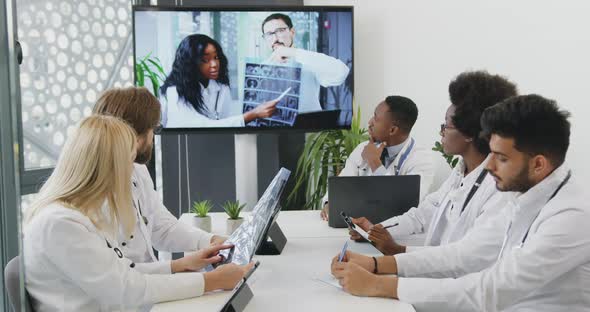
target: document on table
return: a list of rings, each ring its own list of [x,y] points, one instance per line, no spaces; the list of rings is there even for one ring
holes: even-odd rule
[[[335,287],[339,289],[342,289],[342,287],[339,283],[338,279],[336,278],[331,274],[325,274],[315,277],[315,281],[316,280],[325,284]]]

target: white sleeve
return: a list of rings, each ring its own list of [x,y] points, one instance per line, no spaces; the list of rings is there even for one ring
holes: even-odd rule
[[[171,261],[154,261],[156,262],[139,263],[135,263],[134,267],[136,270],[145,274],[172,274]]]
[[[418,310],[441,310],[442,305],[446,311],[502,311],[515,304],[521,299],[587,262],[590,257],[590,235],[588,235],[588,213],[583,209],[570,207],[559,211],[541,223],[534,234],[532,231],[523,247],[506,250],[504,256],[491,267],[483,271],[467,275],[457,279],[400,278],[398,285],[398,296],[400,300],[410,303]]]
[[[177,252],[192,251],[204,248],[209,246],[213,235],[202,230],[181,222],[173,216],[163,204],[157,193],[154,189],[153,183],[145,166],[141,166],[138,170],[140,176],[142,180],[143,191],[145,192],[145,204],[150,208],[144,213],[149,214],[150,222],[153,222],[152,231],[152,243],[155,249],[162,251],[173,252]]]
[[[438,246],[431,246],[415,250],[412,252],[395,255],[397,265],[398,275],[405,277],[456,278],[471,273],[480,271],[492,265],[498,256],[509,221],[510,213],[503,207],[504,201],[500,201],[501,193],[498,192],[486,202],[487,209],[476,219],[472,228],[462,239],[446,245]]]
[[[344,167],[341,171],[338,176],[359,176],[359,167],[362,160],[361,154],[365,144],[364,142],[358,145],[351,153],[347,159]],[[322,204],[328,203],[328,191],[327,191],[322,200]]]
[[[419,203],[418,207],[412,207],[407,212],[400,216],[396,216],[380,223],[385,226],[398,223],[398,225],[387,229],[393,237],[395,237],[426,232],[428,226],[446,193],[445,185],[443,184],[440,189],[435,192],[428,195],[424,200]]]
[[[373,170],[371,176],[384,176],[391,175],[391,173],[382,165],[381,164],[374,172]]]
[[[179,99],[175,89],[170,88],[166,94],[166,97],[162,96],[160,100],[166,110],[165,118],[163,114],[163,123],[166,117],[165,124],[166,128],[179,128],[202,127],[244,127],[245,125],[243,114],[241,114],[217,120],[215,119],[211,119],[199,113],[194,109]]]
[[[302,63],[305,67],[315,74],[316,78],[320,84],[320,85],[325,87],[341,85],[346,79],[350,69],[340,60],[322,53],[319,53],[301,49],[296,49],[295,58],[298,62]]]
[[[87,227],[73,218],[55,218],[46,224],[43,246],[45,247],[42,254],[46,261],[50,263],[66,278],[103,306],[120,307],[133,307],[153,304],[158,302],[184,299],[202,295],[204,291],[204,279],[202,274],[198,273],[163,275],[152,275],[144,274],[130,267],[131,261],[127,259],[118,257],[112,248],[108,248],[104,239],[95,233],[89,231]]]

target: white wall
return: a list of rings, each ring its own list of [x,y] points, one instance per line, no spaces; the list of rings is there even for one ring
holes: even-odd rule
[[[437,140],[439,124],[443,122],[443,114],[449,103],[447,89],[449,81],[460,72],[471,69],[483,69],[506,76],[518,85],[521,94],[536,93],[555,100],[572,114],[572,133],[568,161],[580,178],[590,179],[590,168],[585,167],[584,158],[590,155],[590,144],[583,137],[590,132],[590,122],[584,122],[584,118],[590,115],[590,20],[590,1],[500,0],[493,1],[473,0],[425,0],[421,1],[379,0],[305,0],[306,5],[355,5],[355,103],[361,105],[363,123],[367,122],[377,103],[389,94],[398,94],[410,97],[419,105],[420,115],[413,134],[423,145]]]

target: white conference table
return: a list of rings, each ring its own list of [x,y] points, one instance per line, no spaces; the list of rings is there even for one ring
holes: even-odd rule
[[[288,241],[281,255],[271,256],[255,256],[254,259],[260,261],[260,265],[247,282],[254,294],[244,311],[358,311],[366,308],[377,311],[415,311],[411,305],[390,299],[380,298],[357,297],[344,292],[340,289],[320,281],[317,278],[330,277],[330,263],[332,258],[339,253],[348,237],[348,229],[332,229],[319,216],[319,211],[281,211],[277,221]],[[156,304],[152,310],[156,312],[175,311],[218,311],[229,298],[231,292],[223,291],[204,294],[202,297]],[[212,233],[225,234],[226,213],[211,213],[212,221]],[[349,250],[369,255],[381,255],[371,244],[349,241]],[[417,235],[410,238],[400,238],[399,241],[409,245],[420,245],[422,238]],[[190,224],[193,214],[183,214],[179,220]]]

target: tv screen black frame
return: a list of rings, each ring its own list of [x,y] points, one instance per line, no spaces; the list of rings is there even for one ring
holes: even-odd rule
[[[182,6],[182,7],[162,5],[164,6],[138,5],[133,4],[132,7],[132,30],[133,38],[132,42],[133,48],[133,69],[134,85],[137,85],[136,66],[135,13],[138,11],[195,11],[202,10],[223,12],[224,11],[277,11],[281,12],[288,11],[311,12],[349,12],[352,14],[351,35],[352,49],[351,53],[353,66],[350,69],[352,100],[353,107],[351,109],[352,115],[351,120],[351,124],[347,126],[325,127],[296,128],[290,127],[212,127],[190,128],[162,128],[160,135],[197,134],[220,133],[237,134],[278,133],[303,133],[316,132],[328,130],[350,130],[351,126],[356,114],[354,107],[354,97],[355,93],[354,82],[354,65],[355,61],[354,50],[354,6],[327,6],[305,5],[298,6],[292,5],[233,5],[229,6],[217,5]]]

